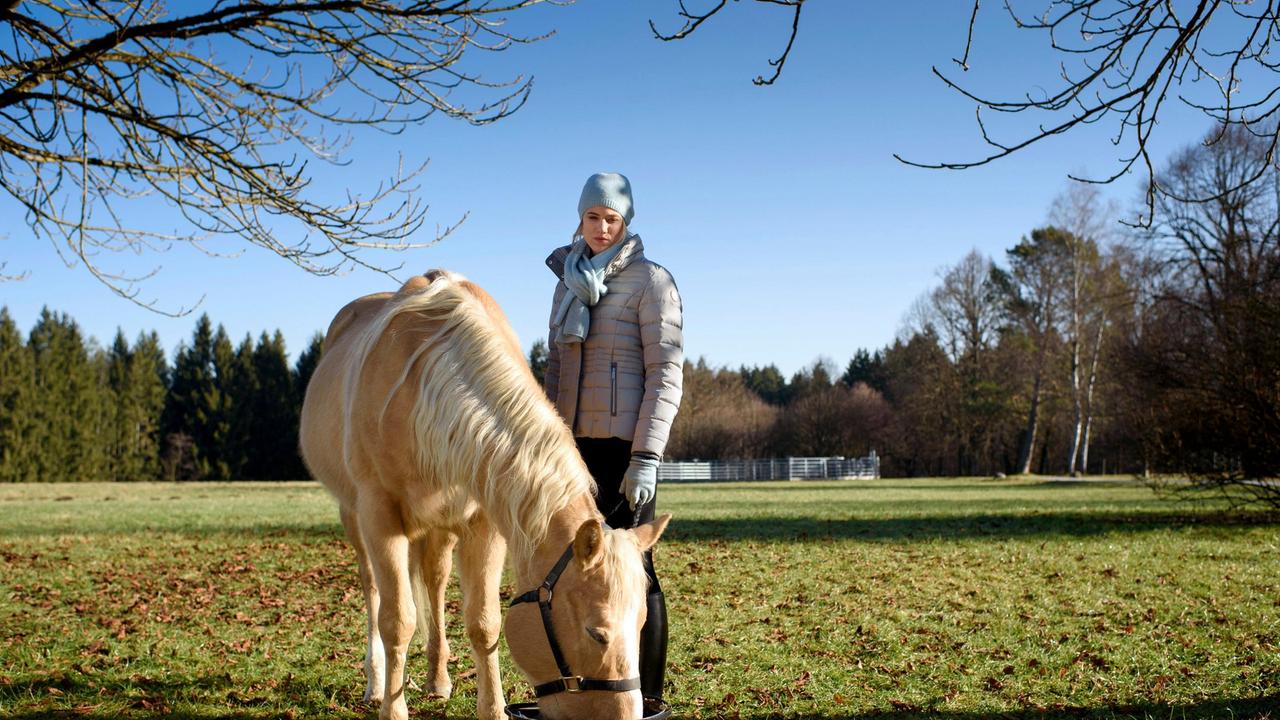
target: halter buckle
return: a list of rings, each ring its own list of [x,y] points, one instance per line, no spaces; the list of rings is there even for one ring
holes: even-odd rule
[[[560,681],[565,685],[565,690],[570,693],[580,693],[584,691],[580,688],[580,684],[583,678],[579,676],[560,677]]]

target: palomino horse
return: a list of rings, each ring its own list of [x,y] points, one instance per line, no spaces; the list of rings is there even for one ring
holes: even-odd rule
[[[416,625],[425,625],[428,669],[425,691],[448,698],[450,691],[444,623],[444,594],[455,544],[462,587],[464,622],[475,660],[479,718],[499,720],[504,706],[497,655],[501,618],[498,595],[504,555],[508,546],[520,591],[554,581],[554,592],[545,589],[510,609],[504,630],[513,660],[538,691],[541,716],[552,720],[605,719],[632,720],[643,716],[637,677],[639,633],[645,614],[645,578],[640,555],[658,540],[670,516],[632,530],[604,528],[593,499],[594,485],[566,426],[541,391],[524,360],[517,339],[496,303],[480,288],[453,273],[435,271],[408,281],[398,292],[369,295],[346,305],[333,320],[303,405],[300,444],[309,469],[337,499],[346,536],[355,548],[368,612],[367,700],[381,703],[380,719],[405,719],[405,655]]]

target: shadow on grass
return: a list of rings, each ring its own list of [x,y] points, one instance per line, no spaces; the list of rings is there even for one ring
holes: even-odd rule
[[[1062,719],[1133,720],[1182,720],[1231,718],[1235,720],[1279,720],[1280,695],[1273,694],[1254,698],[1218,699],[1186,704],[1147,703],[1092,707],[1071,706],[1051,709],[1026,709],[1010,711],[958,711],[915,709],[861,712],[842,712],[793,714],[759,711],[723,716],[741,720],[1054,720]],[[713,718],[720,717],[713,714],[703,716]]]
[[[1127,477],[1081,478],[1050,476],[1037,476],[1013,479],[978,477],[949,478],[825,479],[783,481],[717,480],[682,481],[664,481],[663,487],[690,494],[723,493],[729,485],[734,490],[754,490],[771,493],[833,493],[899,491],[927,491],[944,489],[948,492],[967,493],[989,493],[993,490],[1058,492],[1066,488],[1092,487],[1111,488],[1119,486],[1142,487],[1144,483],[1140,479]]]
[[[1280,524],[1280,512],[1158,511],[1128,513],[1100,510],[1084,511],[926,515],[907,517],[829,519],[799,516],[783,517],[758,516],[705,519],[676,517],[665,535],[669,540],[690,541],[711,540],[810,541],[856,539],[875,541],[914,541],[936,539],[1008,539],[1040,536],[1085,537],[1115,533],[1143,533],[1168,529],[1191,528],[1263,527]],[[226,540],[235,544],[274,539],[326,542],[345,538],[336,519],[331,523],[274,524],[270,523],[237,524],[230,520],[226,526],[183,527],[149,523],[123,524],[108,528],[77,527],[65,529],[69,534],[105,537],[133,535],[139,533],[172,534],[195,538]],[[17,527],[4,531],[10,539],[31,535],[56,535],[63,531],[59,528]]]
[[[816,541],[827,539],[853,539],[895,541],[939,539],[1008,539],[1039,536],[1085,537],[1113,533],[1140,533],[1177,528],[1200,527],[1257,527],[1280,524],[1280,513],[1152,513],[1058,512],[1058,513],[935,515],[913,517],[828,519],[797,517],[784,518],[772,517],[702,519],[675,519],[666,533],[667,539],[684,540],[725,539],[729,540]]]
[[[1280,694],[1259,697],[1208,700],[1196,703],[1145,703],[1093,707],[1073,706],[1049,709],[1026,709],[1010,711],[958,711],[915,709],[901,709],[863,712],[795,713],[762,710],[721,714],[703,709],[701,717],[711,720],[722,718],[726,720],[1069,720],[1089,719],[1104,720],[1183,720],[1229,718],[1236,720],[1276,720],[1280,701]],[[244,720],[295,716],[300,718],[323,717],[370,718],[377,716],[375,709],[362,707],[335,708],[300,705],[283,708],[240,710],[211,708],[197,711],[175,711],[161,708],[101,711],[85,705],[72,710],[44,710],[3,715],[14,720],[35,720],[73,718],[104,720],[119,718],[167,718],[171,720]],[[464,716],[444,708],[415,707],[411,704],[411,717],[463,720]],[[686,709],[676,706],[672,717],[680,718]]]
[[[119,678],[102,681],[100,685],[89,685],[87,676],[70,673],[52,678],[43,678],[0,685],[0,718],[30,720],[49,718],[166,718],[172,720],[256,720],[270,718],[376,718],[377,707],[360,704],[348,707],[331,705],[326,696],[325,704],[289,699],[288,692],[306,689],[299,684],[285,686],[265,694],[256,695],[243,683],[232,682],[224,675],[185,679],[158,679],[151,677],[131,676],[127,681]],[[14,699],[38,706],[27,709],[10,709]],[[201,704],[208,706],[194,709],[173,706]],[[433,717],[427,709],[427,714],[418,716]]]
[[[109,526],[89,523],[69,524],[27,524],[4,528],[2,532],[4,539],[66,535],[71,536],[113,537],[132,536],[140,534],[174,535],[200,539],[226,540],[237,544],[283,538],[308,542],[323,542],[345,539],[344,533],[335,509],[333,522],[311,523],[251,523],[237,522],[235,517],[229,517],[225,524],[216,526],[208,525],[194,527],[176,522],[172,524],[163,523],[118,521]]]

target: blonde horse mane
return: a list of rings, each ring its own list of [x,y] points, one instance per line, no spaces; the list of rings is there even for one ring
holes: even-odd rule
[[[612,582],[607,583],[609,590],[608,601],[611,607],[624,607],[636,598],[643,598],[648,593],[649,579],[645,571],[638,548],[634,547],[634,535],[609,532],[606,537],[607,551],[604,555],[601,567],[604,577],[611,578]],[[621,543],[632,543],[631,552],[625,552],[617,546]]]
[[[410,327],[429,331],[406,361],[390,391],[380,401],[379,430],[393,397],[407,384],[413,394],[412,417],[415,460],[423,483],[453,501],[444,503],[447,522],[460,529],[468,498],[474,498],[506,536],[515,558],[527,559],[544,538],[551,516],[577,496],[596,490],[570,433],[508,341],[480,301],[461,285],[462,276],[438,271],[422,290],[395,294],[354,341],[343,394],[343,463],[353,476],[352,413],[359,398],[367,360],[396,317],[413,315]]]

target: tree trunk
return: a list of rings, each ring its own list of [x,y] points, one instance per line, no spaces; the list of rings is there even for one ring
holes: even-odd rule
[[[1081,366],[1082,307],[1081,286],[1083,279],[1083,272],[1081,254],[1081,238],[1073,237],[1071,241],[1071,293],[1069,310],[1071,314],[1069,331],[1070,335],[1070,379],[1073,413],[1067,467],[1067,473],[1070,477],[1075,475],[1083,427],[1083,404],[1080,372]]]
[[[1088,474],[1088,464],[1089,444],[1091,432],[1092,416],[1090,413],[1086,419],[1083,434],[1083,440],[1081,448],[1080,472],[1083,476]],[[1104,470],[1105,468],[1105,458],[1104,460]]]
[[[1040,401],[1042,381],[1042,369],[1037,368],[1033,386],[1033,390],[1027,422],[1021,446],[1017,465],[1016,474],[1029,474],[1031,466],[1036,436],[1038,432],[1038,413]]]
[[[1071,344],[1071,361],[1070,376],[1073,414],[1072,418],[1071,435],[1069,443],[1069,456],[1067,466],[1067,475],[1074,475],[1076,471],[1076,463],[1081,444],[1081,439],[1084,423],[1083,416],[1084,412],[1080,379],[1080,345],[1078,333],[1073,333]],[[1078,327],[1078,314],[1073,323]]]
[[[1088,455],[1093,415],[1093,395],[1096,384],[1100,359],[1100,353],[1106,321],[1105,317],[1099,319],[1090,361],[1088,379],[1085,392],[1085,413],[1083,443],[1081,449],[1081,473],[1088,473]]]

